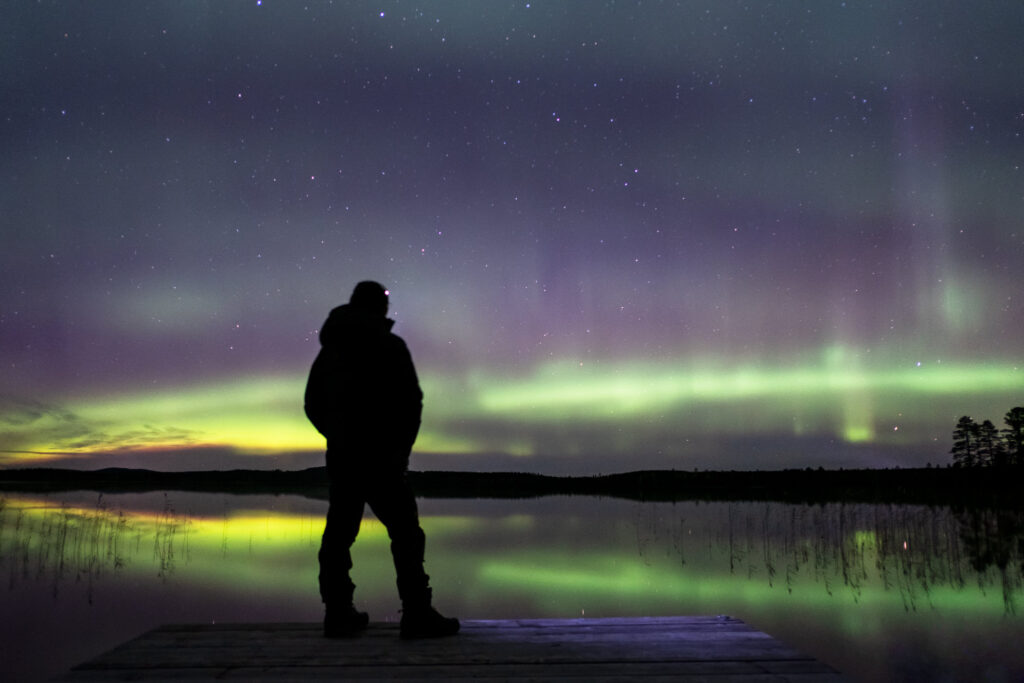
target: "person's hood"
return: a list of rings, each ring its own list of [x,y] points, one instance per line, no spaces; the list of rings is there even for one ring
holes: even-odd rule
[[[339,343],[344,339],[365,338],[387,334],[394,325],[394,320],[369,314],[360,309],[349,304],[344,304],[333,309],[330,313],[319,334],[319,339],[322,347]]]

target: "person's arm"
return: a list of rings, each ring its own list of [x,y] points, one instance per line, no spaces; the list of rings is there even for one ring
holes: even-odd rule
[[[399,343],[398,364],[398,383],[401,393],[399,401],[399,408],[401,412],[401,423],[406,443],[410,452],[416,440],[421,423],[423,393],[419,384],[417,374],[410,353],[402,340],[398,339]]]
[[[325,438],[329,438],[329,433],[332,422],[331,398],[329,392],[328,381],[330,360],[329,355],[325,350],[321,350],[311,368],[304,395],[304,410],[307,417],[313,425]]]

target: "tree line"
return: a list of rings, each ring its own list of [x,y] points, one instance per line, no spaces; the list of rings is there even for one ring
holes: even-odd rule
[[[951,450],[954,467],[977,467],[1015,465],[1024,465],[1024,407],[1014,407],[1004,415],[1005,428],[1000,430],[988,419],[979,424],[966,415],[960,418],[953,432],[953,446]]]

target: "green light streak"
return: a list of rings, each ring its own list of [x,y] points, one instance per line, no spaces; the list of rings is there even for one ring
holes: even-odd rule
[[[826,348],[817,362],[783,367],[727,366],[706,361],[601,363],[551,362],[522,377],[475,372],[465,377],[424,372],[421,378],[426,392],[424,422],[416,449],[422,452],[449,453],[501,452],[528,456],[537,450],[531,430],[558,426],[636,427],[605,441],[606,447],[630,452],[634,435],[676,431],[689,437],[790,432],[794,435],[829,434],[852,443],[929,443],[949,432],[949,414],[935,414],[935,401],[965,401],[972,396],[995,404],[993,419],[1013,405],[995,402],[1016,400],[1024,391],[1024,370],[1010,363],[967,365],[934,362],[898,368],[868,366],[861,357],[840,346]],[[115,395],[80,397],[65,404],[76,420],[71,426],[50,415],[31,423],[12,421],[1,447],[25,451],[81,453],[216,446],[254,455],[323,449],[324,441],[307,422],[301,407],[305,373],[236,379]],[[462,428],[475,422],[489,424],[488,431]],[[2,462],[16,461],[10,454]]]
[[[142,425],[169,425],[189,431],[191,440],[198,443],[229,444],[245,452],[276,452],[289,448],[322,448],[323,438],[310,428],[301,408],[305,377],[270,376],[179,388],[144,394],[132,394],[100,400],[91,399],[71,404],[70,409],[83,419],[101,424]]]
[[[1015,391],[1024,388],[1024,372],[1011,365],[991,365],[953,368],[937,367],[871,371],[830,368],[761,369],[752,367],[711,371],[697,368],[683,370],[647,365],[592,369],[566,364],[552,364],[541,369],[527,381],[498,382],[484,379],[477,382],[480,407],[488,413],[514,413],[542,419],[561,419],[568,415],[603,419],[633,415],[674,404],[685,403],[731,402],[754,399],[842,397],[850,394],[896,392],[921,396]]]

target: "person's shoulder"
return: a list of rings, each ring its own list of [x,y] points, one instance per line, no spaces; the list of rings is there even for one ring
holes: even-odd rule
[[[384,344],[390,353],[396,353],[409,354],[408,346],[403,338],[394,332],[389,330],[384,336]]]
[[[407,346],[403,338],[392,331],[388,331],[385,336],[389,343],[405,348]]]

